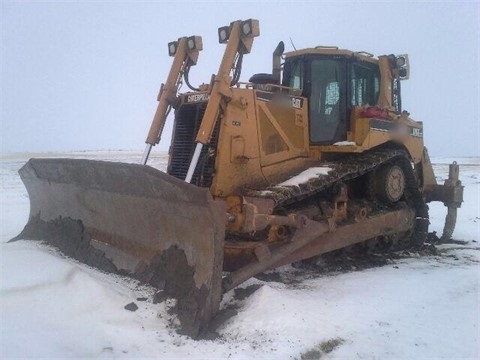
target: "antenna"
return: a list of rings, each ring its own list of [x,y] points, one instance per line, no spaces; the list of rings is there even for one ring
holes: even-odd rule
[[[295,51],[297,50],[295,46],[291,37],[289,38],[292,46]]]

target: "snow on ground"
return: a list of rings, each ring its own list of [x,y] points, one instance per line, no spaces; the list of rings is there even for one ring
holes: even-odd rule
[[[175,333],[172,326],[177,320],[167,312],[168,303],[152,304],[153,289],[139,285],[133,280],[103,273],[67,258],[52,249],[33,241],[6,242],[21,231],[28,218],[28,196],[16,172],[30,156],[65,156],[65,154],[6,154],[0,160],[1,197],[0,237],[0,321],[1,325],[0,354],[2,358],[27,357],[60,358],[127,358],[150,357],[165,359],[247,359],[468,359],[479,359],[480,235],[480,158],[455,159],[461,164],[461,179],[465,187],[465,202],[460,210],[454,239],[469,241],[467,245],[441,245],[439,255],[398,259],[385,266],[358,271],[322,274],[300,271],[288,265],[277,272],[284,281],[250,279],[240,288],[257,290],[245,299],[231,292],[226,295],[222,304],[223,309],[237,307],[237,313],[218,328],[219,337],[214,340],[195,341]],[[66,156],[132,162],[139,162],[142,154],[122,151],[73,153]],[[442,204],[431,204],[431,229],[441,233],[445,212]],[[453,159],[432,159],[440,183],[448,176],[448,163]],[[154,155],[152,165],[164,170],[167,158],[165,154]],[[135,301],[139,308],[136,312],[126,311],[123,306]]]

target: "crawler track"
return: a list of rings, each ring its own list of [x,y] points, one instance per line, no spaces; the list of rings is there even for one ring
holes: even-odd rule
[[[352,181],[374,171],[384,164],[393,163],[401,167],[405,175],[406,186],[405,193],[405,199],[408,205],[416,209],[416,222],[412,234],[403,246],[423,244],[428,234],[428,210],[422,193],[418,186],[418,181],[412,167],[408,153],[403,150],[393,149],[382,149],[353,155],[336,161],[329,161],[318,165],[330,167],[332,169],[328,174],[319,176],[297,186],[288,186],[274,185],[260,191],[256,190],[249,190],[247,195],[252,196],[272,199],[275,203],[275,211],[280,213],[300,207],[315,198],[321,198],[338,183]]]

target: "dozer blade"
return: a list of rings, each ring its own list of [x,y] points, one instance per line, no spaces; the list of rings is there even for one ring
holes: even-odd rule
[[[20,235],[15,239],[41,239],[53,244],[66,254],[90,265],[109,271],[131,275],[162,290],[166,297],[177,298],[176,308],[183,333],[195,337],[205,326],[218,309],[221,298],[221,285],[224,232],[224,213],[223,202],[214,201],[207,189],[195,187],[148,166],[120,163],[72,159],[30,159],[19,171],[30,198],[30,214],[29,221]]]

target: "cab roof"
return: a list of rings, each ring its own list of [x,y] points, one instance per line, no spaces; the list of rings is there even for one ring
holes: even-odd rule
[[[304,55],[338,55],[348,57],[354,57],[359,60],[366,61],[374,63],[378,63],[378,58],[374,57],[374,55],[370,53],[364,51],[360,51],[356,52],[344,49],[340,49],[334,46],[318,46],[314,48],[309,48],[292,51],[284,54],[286,58],[294,57]]]

